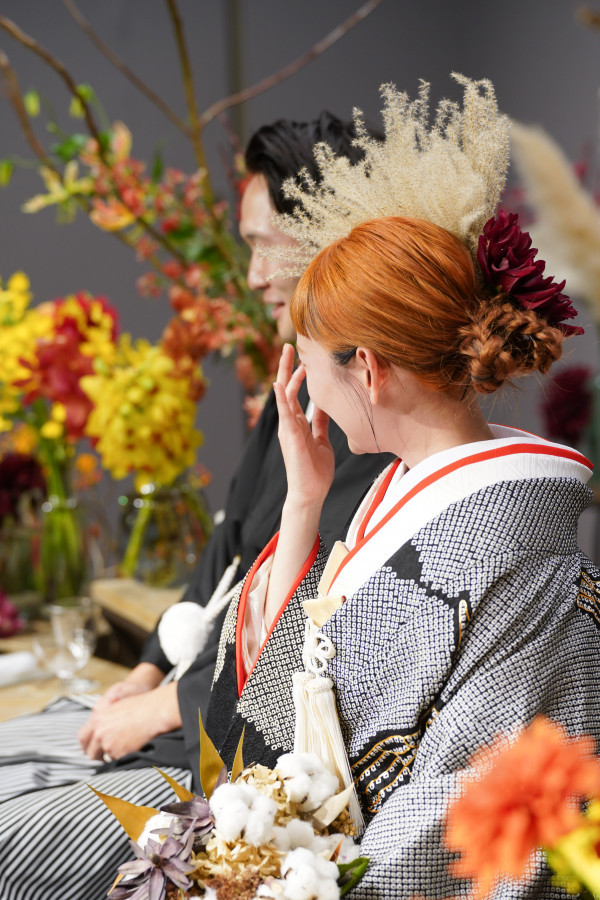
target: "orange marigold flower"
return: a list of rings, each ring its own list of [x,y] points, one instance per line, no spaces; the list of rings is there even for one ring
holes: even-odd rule
[[[595,744],[591,737],[569,738],[560,725],[540,716],[511,744],[502,739],[473,757],[475,773],[465,783],[463,795],[450,806],[447,816],[446,845],[463,856],[453,864],[453,875],[476,879],[475,896],[481,898],[487,894],[497,877],[520,878],[525,874],[531,854],[537,847],[549,847],[582,822],[579,806],[586,798],[600,796],[600,760],[594,757]]]

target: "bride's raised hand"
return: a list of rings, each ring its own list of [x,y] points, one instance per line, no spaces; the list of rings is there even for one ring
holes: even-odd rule
[[[294,348],[287,343],[283,349],[277,376],[277,381],[274,386],[279,416],[279,427],[278,434],[286,469],[288,487],[287,502],[295,506],[308,506],[323,502],[333,481],[335,466],[334,454],[328,436],[329,417],[321,410],[315,407],[311,428],[298,401],[298,392],[305,375],[304,365],[300,364],[294,371]]]

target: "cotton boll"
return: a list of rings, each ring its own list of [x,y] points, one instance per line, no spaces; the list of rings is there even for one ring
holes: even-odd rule
[[[252,845],[257,846],[271,839],[273,832],[273,825],[277,807],[274,801],[263,795],[254,787],[244,784],[223,784],[214,791],[210,800],[210,807],[215,819],[215,826],[224,839],[229,842],[241,839]]]
[[[197,603],[185,601],[176,603],[163,614],[158,626],[158,636],[161,647],[166,657],[173,666],[189,666],[204,648],[211,630],[211,624],[208,620],[205,609]]]
[[[303,810],[308,811],[318,808],[323,802],[338,791],[339,787],[338,778],[330,772],[316,755],[311,753],[289,753],[281,756],[277,761],[276,770],[282,779],[284,789],[289,800],[300,803]]]
[[[159,843],[164,843],[167,834],[173,823],[177,821],[179,817],[166,813],[160,812],[153,816],[148,820],[142,833],[136,842],[141,848],[145,848],[149,839]]]
[[[281,851],[286,852],[301,847],[311,848],[315,835],[314,830],[311,823],[296,819],[292,819],[283,827],[275,827],[275,841],[276,845]]]
[[[270,798],[259,794],[250,807],[250,814],[243,835],[243,840],[254,846],[258,846],[271,840],[273,833],[273,825],[275,816],[277,809],[276,803]]]
[[[324,836],[317,835],[310,823],[297,819],[292,819],[287,823],[285,827],[275,827],[275,843],[279,850],[286,852],[302,847],[309,849],[315,853],[328,852],[330,845],[329,838]]]
[[[284,888],[284,895],[287,900],[313,900],[317,898],[321,900],[338,900],[340,894],[337,880],[339,872],[336,864],[322,859],[306,848],[299,848],[288,853],[282,864],[282,872]]]
[[[243,805],[249,807],[259,792],[253,787],[243,783],[234,784],[228,783],[224,783],[215,789],[210,798],[209,805],[212,813],[216,817],[234,803]]]
[[[279,889],[277,894],[268,884],[262,883],[257,889],[254,900],[272,900],[280,900],[284,896],[282,889]],[[271,879],[271,882],[278,886],[280,885],[279,880]]]
[[[214,791],[210,799],[210,807],[215,819],[215,827],[226,841],[231,842],[239,839],[247,824],[250,814],[249,806],[252,798],[247,796],[248,785],[241,785],[223,784]]]

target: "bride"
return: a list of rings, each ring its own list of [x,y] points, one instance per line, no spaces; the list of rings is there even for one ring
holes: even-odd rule
[[[506,121],[497,114],[490,85],[465,81],[464,110],[448,106],[430,134],[424,132],[424,97],[413,106],[390,89],[386,109],[388,155],[367,145],[360,189],[323,149],[324,187],[290,185],[304,196],[308,215],[286,224],[312,259],[293,296],[291,314],[298,337],[298,366],[291,345],[284,348],[275,387],[288,485],[280,531],[260,555],[229,611],[222,634],[206,729],[230,764],[244,726],[244,757],[269,765],[291,747],[318,752],[344,783],[355,787],[354,819],[365,826],[360,850],[373,861],[354,893],[365,898],[449,897],[467,889],[448,875],[450,856],[443,846],[443,815],[472,753],[499,734],[521,728],[540,712],[562,723],[570,734],[600,734],[600,703],[597,686],[600,652],[598,572],[576,547],[577,519],[590,502],[591,464],[578,452],[514,429],[488,424],[478,407],[477,394],[493,392],[515,376],[546,371],[560,355],[563,338],[580,331],[565,321],[576,315],[560,285],[546,275],[516,217],[494,212],[503,179]],[[353,453],[391,452],[398,458],[373,484],[350,522],[346,537],[327,558],[317,532],[320,510],[333,476],[333,458],[326,432],[330,416],[343,429]],[[501,883],[493,897],[563,897],[539,857],[526,881]],[[311,429],[296,399],[304,378],[315,407]],[[405,147],[404,166],[392,170],[391,139]]]

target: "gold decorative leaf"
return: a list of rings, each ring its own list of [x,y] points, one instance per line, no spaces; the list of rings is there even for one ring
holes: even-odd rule
[[[155,770],[163,777],[172,788],[180,801],[185,802],[194,799],[194,794],[170,776],[168,775],[158,767],[154,766]]]
[[[128,835],[132,840],[137,841],[142,833],[149,819],[155,815],[159,814],[159,810],[154,808],[137,805],[116,797],[105,794],[88,785],[93,792],[99,797],[118,820]]]
[[[245,725],[244,727],[236,751],[231,773],[231,782],[234,782],[238,776],[244,769],[242,750],[245,731]]]
[[[219,775],[224,765],[224,763],[210,738],[204,728],[201,714],[199,710],[200,746],[200,778],[202,789],[207,800],[209,800],[214,790]]]

